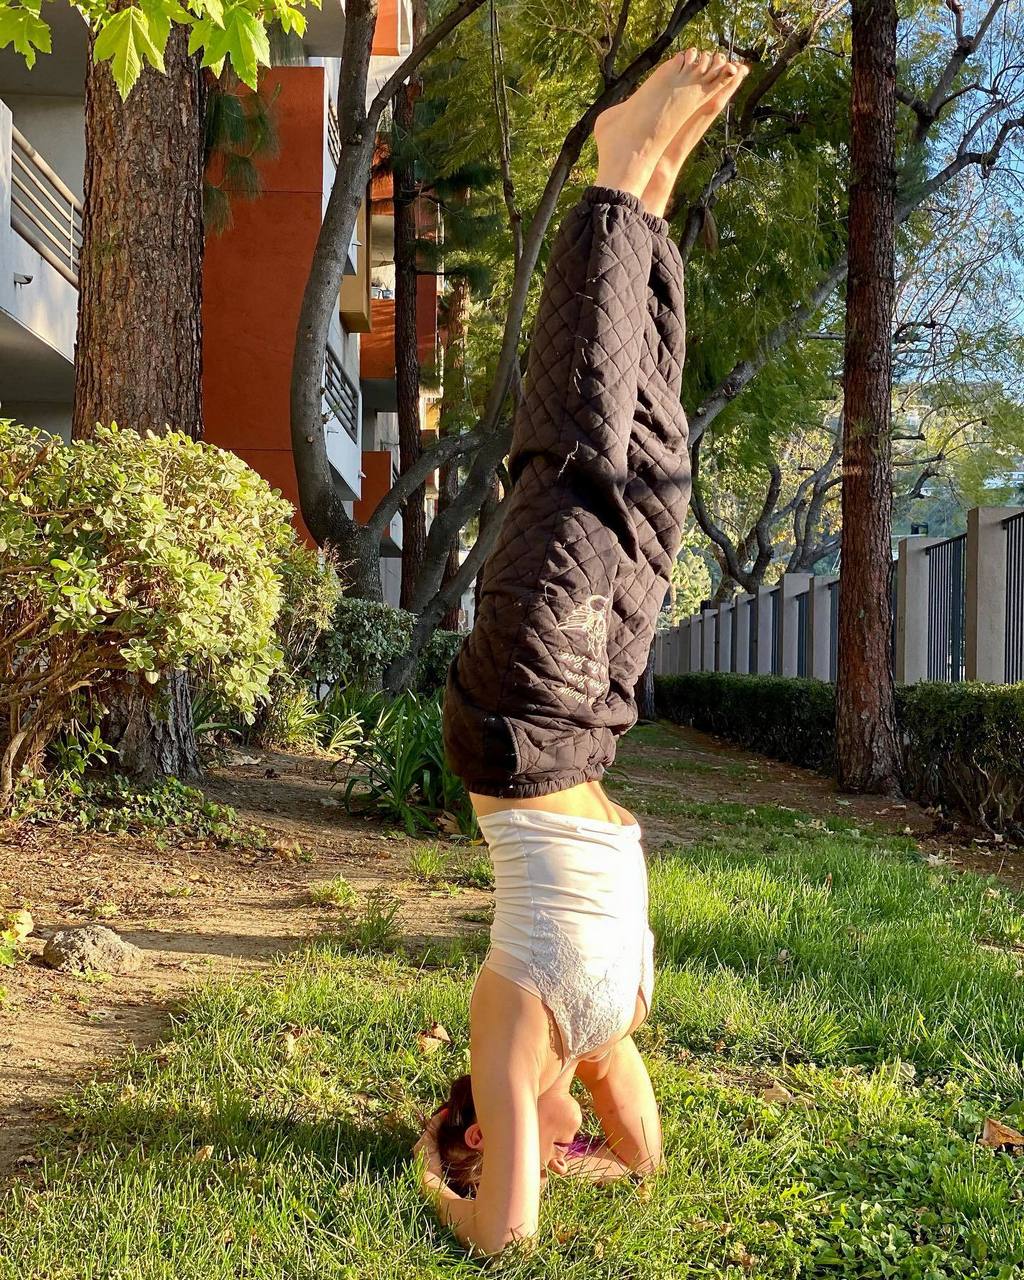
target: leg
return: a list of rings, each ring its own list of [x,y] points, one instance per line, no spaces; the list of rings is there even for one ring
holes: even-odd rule
[[[513,491],[497,544],[484,569],[476,623],[450,673],[445,706],[445,741],[450,761],[472,792],[513,798],[543,795],[601,776],[610,741],[609,728],[595,709],[608,687],[604,645],[619,545],[636,543],[624,498],[627,453],[646,316],[652,228],[636,194],[592,188],[564,223],[556,242],[535,327],[524,401],[517,416],[510,459]]]
[[[615,737],[632,723],[620,697],[610,697],[607,639],[621,550],[635,563],[642,551],[626,495],[627,459],[648,322],[648,289],[655,238],[666,235],[665,223],[646,212],[638,194],[651,178],[655,162],[678,130],[679,117],[709,97],[721,68],[709,74],[710,58],[690,51],[666,62],[599,133],[600,176],[616,186],[591,188],[560,229],[547,275],[532,342],[525,397],[516,419],[509,467],[513,488],[498,542],[483,572],[477,622],[450,671],[445,703],[445,744],[450,762],[472,793],[512,800],[546,795],[598,779],[613,755]]]

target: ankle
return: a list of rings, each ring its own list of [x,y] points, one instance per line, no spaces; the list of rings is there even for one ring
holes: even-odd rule
[[[645,175],[639,172],[636,167],[604,160],[599,156],[598,171],[593,185],[610,189],[623,191],[643,200],[648,183]]]

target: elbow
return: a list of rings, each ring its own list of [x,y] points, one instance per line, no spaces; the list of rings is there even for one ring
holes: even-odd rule
[[[535,1227],[533,1230],[511,1229],[505,1232],[481,1233],[468,1242],[474,1254],[490,1257],[494,1257],[510,1250],[519,1250],[525,1253],[532,1252],[537,1238],[537,1231]]]
[[[647,1151],[635,1160],[630,1162],[630,1172],[638,1178],[645,1179],[659,1175],[666,1170],[667,1164],[663,1153],[660,1148],[655,1152]]]

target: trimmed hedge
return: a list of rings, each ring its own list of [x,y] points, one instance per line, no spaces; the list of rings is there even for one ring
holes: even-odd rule
[[[834,691],[831,685],[815,680],[702,672],[682,675],[655,677],[655,702],[659,716],[728,738],[747,748],[794,764],[829,772],[834,762]]]
[[[991,830],[1024,839],[1024,685],[921,683],[897,688],[897,711],[904,747],[904,790],[922,803],[957,810]],[[834,772],[834,686],[818,680],[703,672],[655,677],[655,697],[659,716],[728,738],[751,750],[826,773]]]

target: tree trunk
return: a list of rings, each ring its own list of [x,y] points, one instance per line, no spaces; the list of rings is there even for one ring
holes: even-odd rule
[[[420,428],[420,370],[417,328],[417,184],[411,149],[411,140],[414,124],[415,82],[400,87],[393,99],[395,138],[392,154],[392,172],[394,196],[395,330],[396,382],[400,472],[405,472],[416,463],[422,452]],[[421,484],[407,498],[403,505],[401,607],[410,609],[416,582],[422,567],[426,538],[425,486]]]
[[[480,509],[478,519],[478,539],[482,538],[487,532],[489,527],[497,517],[500,494],[500,485],[497,475],[492,474],[485,497]],[[482,577],[479,573],[474,582],[474,599],[475,607],[479,609]]]
[[[98,422],[163,434],[168,427],[197,439],[202,437],[201,320],[203,238],[202,173],[205,92],[197,58],[187,56],[188,28],[173,27],[165,55],[166,75],[147,67],[126,102],[121,101],[108,65],[88,59],[85,92],[85,186],[72,437],[90,438]]]
[[[471,293],[469,282],[465,277],[455,276],[447,296],[443,397],[441,412],[442,431],[450,430],[453,420],[459,421],[465,396],[465,343]],[[439,468],[438,512],[446,510],[456,498],[459,490],[459,461],[455,459]],[[459,539],[457,533],[451,540],[440,589],[446,589],[459,570]],[[440,626],[448,630],[458,630],[461,605],[456,600],[442,617]]]
[[[891,447],[892,314],[894,305],[896,8],[894,0],[852,0],[853,43],[848,234],[849,262],[844,372],[842,568],[839,613],[836,741],[839,782],[846,789],[887,794],[897,789],[899,774],[894,681],[890,648],[890,608],[892,480]]]
[[[126,102],[121,102],[108,65],[88,59],[85,96],[85,187],[72,436],[91,438],[97,422],[161,434],[172,428],[198,440],[202,436],[201,329],[203,237],[202,196],[205,86],[197,58],[188,56],[188,28],[174,27],[165,52],[166,75],[147,67]],[[188,682],[182,673],[167,672],[156,688],[136,681],[114,699],[104,736],[119,751],[118,769],[144,779],[167,774],[191,779],[200,773]]]

